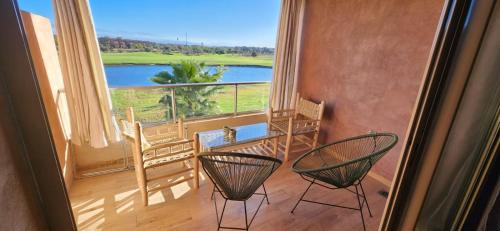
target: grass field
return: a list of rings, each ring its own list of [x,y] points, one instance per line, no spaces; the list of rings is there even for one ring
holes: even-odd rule
[[[237,55],[223,54],[220,55],[216,54],[190,55],[178,54],[166,54],[151,52],[132,52],[116,53],[104,52],[101,54],[104,64],[108,65],[129,64],[169,64],[178,63],[183,60],[190,60],[204,62],[208,65],[231,65],[254,66],[259,66],[272,67],[273,56],[260,56],[254,57]]]
[[[158,102],[164,94],[169,94],[169,90],[165,89],[113,89],[111,92],[114,114],[120,118],[125,118],[125,112],[127,107],[133,107],[135,114],[137,120],[151,122],[166,121],[166,106]],[[257,84],[253,85],[240,85],[238,88],[238,104],[237,106],[238,112],[246,112],[251,111],[264,110],[268,107],[269,91],[270,84]],[[234,112],[234,86],[224,86],[219,92],[210,98],[217,102],[217,108],[210,112],[207,112],[207,116],[210,116]]]

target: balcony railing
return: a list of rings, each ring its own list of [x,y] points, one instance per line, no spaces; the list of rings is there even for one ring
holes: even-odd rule
[[[221,117],[225,116],[247,114],[265,111],[268,106],[270,86],[270,82],[236,82],[232,83],[198,83],[132,87],[120,87],[110,88],[110,92],[113,105],[113,109],[114,115],[118,118],[125,118],[127,107],[133,107],[136,119],[144,123],[153,123],[169,121],[174,121],[178,118],[183,118],[187,120],[191,120],[210,117]]]

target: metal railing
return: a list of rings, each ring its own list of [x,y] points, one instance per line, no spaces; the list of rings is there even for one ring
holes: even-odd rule
[[[270,82],[263,81],[261,82],[242,82],[220,83],[194,83],[128,87],[118,87],[110,88],[110,92],[113,103],[113,111],[116,117],[125,118],[125,112],[128,107],[133,107],[135,114],[137,120],[147,123],[170,121],[175,121],[180,117],[189,120],[210,117],[217,117],[246,114],[264,111],[268,106],[270,86]]]

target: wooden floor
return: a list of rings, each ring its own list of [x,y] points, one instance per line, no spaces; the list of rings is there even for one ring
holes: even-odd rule
[[[210,197],[212,185],[204,174],[202,176],[200,189],[194,190],[190,181],[150,195],[150,206],[143,207],[133,170],[107,175],[83,179],[75,181],[70,191],[70,198],[78,228],[82,230],[216,230],[217,226],[214,204]],[[294,214],[289,213],[308,184],[296,174],[290,170],[291,161],[282,165],[279,170],[272,175],[265,183],[271,205],[264,203],[249,230],[363,230],[359,211],[337,208],[304,202],[299,205]],[[378,192],[389,188],[367,176],[363,183],[373,215],[369,218],[366,206],[364,211],[367,230],[377,230],[383,211],[386,200]],[[312,187],[306,198],[349,206],[357,206],[357,201],[355,195],[345,190],[329,190],[316,185]],[[228,202],[223,224],[231,226],[244,226],[243,202]],[[260,199],[257,195],[249,200],[249,214],[253,214]],[[221,207],[223,201],[219,195],[217,204]]]

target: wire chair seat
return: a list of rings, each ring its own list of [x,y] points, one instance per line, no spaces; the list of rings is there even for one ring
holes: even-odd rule
[[[321,146],[299,157],[292,165],[292,170],[297,173],[310,177],[335,186],[341,188],[350,186],[358,180],[366,175],[373,165],[397,143],[397,136],[389,133],[379,133],[377,134],[371,134],[354,137]]]
[[[211,197],[214,202],[218,225],[217,230],[224,229],[248,230],[259,210],[264,200],[269,204],[268,198],[264,183],[271,174],[282,164],[281,160],[267,156],[242,153],[228,152],[212,152],[210,153],[203,153],[198,156],[204,170],[207,174],[209,178],[214,184],[214,189]],[[245,224],[244,228],[238,227],[228,227],[223,225],[223,219],[226,206],[228,200],[243,202],[245,215]],[[250,220],[247,213],[247,200],[254,195],[259,195],[263,197]],[[218,192],[224,199],[224,203],[220,217],[217,207],[217,200],[214,193]],[[263,190],[263,193],[256,192],[261,186]]]
[[[255,192],[274,171],[281,165],[281,161],[272,157],[248,154],[244,153],[232,153],[216,152],[214,153],[204,153],[199,155],[198,157],[201,162],[204,169],[217,188],[226,199],[241,201],[246,200],[252,196]]]
[[[372,216],[365,192],[363,188],[362,181],[374,164],[384,155],[396,145],[398,139],[396,134],[388,133],[374,133],[363,135],[350,138],[324,145],[316,148],[299,157],[292,165],[292,170],[300,175],[304,179],[311,182],[290,213],[293,213],[301,201],[305,202],[356,210],[360,211],[362,221],[364,230],[366,230],[363,213],[363,207],[367,207],[370,216]],[[352,207],[336,204],[330,204],[323,202],[314,201],[304,198],[313,185],[318,185],[330,189],[344,189],[356,195],[358,207]],[[348,189],[352,186],[355,190]],[[332,184],[334,187],[327,186]],[[326,183],[327,185],[321,183]]]

